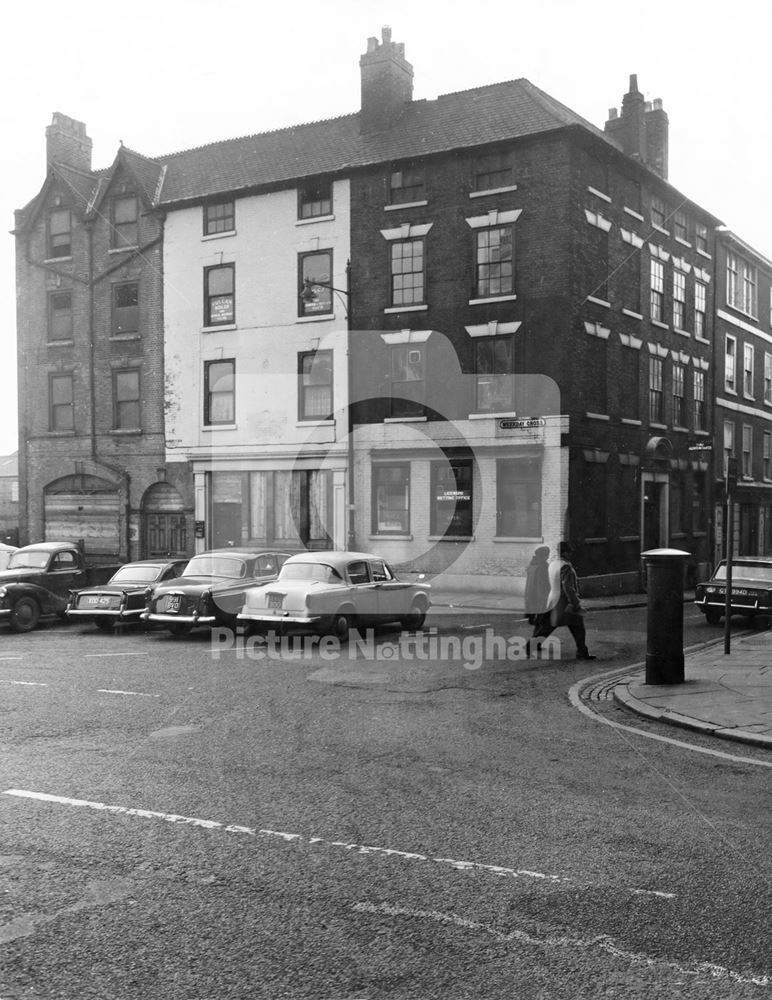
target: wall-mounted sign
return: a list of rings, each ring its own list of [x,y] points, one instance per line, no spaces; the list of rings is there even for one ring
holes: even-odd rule
[[[532,418],[504,419],[499,420],[499,429],[522,429],[544,427],[547,421],[543,418],[530,417]]]
[[[194,521],[195,527],[195,538],[205,538],[205,521],[201,520]]]

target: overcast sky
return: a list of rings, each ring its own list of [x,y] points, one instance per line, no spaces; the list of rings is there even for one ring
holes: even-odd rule
[[[772,258],[772,202],[769,177],[772,141],[768,110],[772,89],[769,70],[768,5],[759,0],[744,3],[739,17],[715,0],[651,0],[642,8],[612,0],[542,0],[528,5],[507,0],[344,0],[276,2],[253,0],[136,0],[124,5],[98,0],[31,0],[11,3],[4,14],[4,50],[0,66],[5,177],[0,189],[6,233],[13,225],[13,212],[35,196],[45,179],[45,130],[55,110],[84,122],[93,141],[93,167],[109,167],[121,143],[150,156],[356,111],[359,103],[359,60],[369,36],[379,36],[387,23],[414,68],[414,97],[431,99],[443,93],[524,77],[602,128],[611,107],[619,107],[633,72],[647,100],[661,98],[670,120],[669,180],[674,186],[715,215],[763,255]],[[0,255],[0,314],[6,349],[0,372],[0,455],[16,450],[14,240],[6,235]]]

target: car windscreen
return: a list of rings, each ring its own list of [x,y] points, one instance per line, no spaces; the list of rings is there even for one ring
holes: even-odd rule
[[[129,584],[134,583],[140,584],[156,580],[161,570],[161,565],[126,566],[121,567],[110,580],[111,583]]]
[[[50,553],[44,550],[31,550],[27,551],[20,551],[11,555],[7,569],[38,568],[45,568],[48,563],[50,557]]]
[[[330,583],[342,582],[342,577],[334,568],[328,565],[314,562],[295,562],[284,564],[279,575],[279,580],[285,581],[290,580],[303,580]]]
[[[246,574],[246,566],[243,560],[225,556],[216,556],[202,555],[193,558],[188,564],[184,571],[184,576],[220,577],[238,579],[243,578]]]
[[[746,562],[740,561],[735,561],[732,570],[733,579],[738,578],[759,580],[759,581],[772,584],[772,565]],[[715,580],[726,580],[726,565],[722,564],[717,568],[713,578]]]

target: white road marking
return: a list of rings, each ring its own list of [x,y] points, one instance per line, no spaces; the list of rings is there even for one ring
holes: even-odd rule
[[[131,691],[108,689],[97,689],[98,693],[105,693],[119,695],[138,696],[140,697],[157,698],[161,695],[155,694]]]
[[[763,767],[772,768],[772,761],[749,758],[719,750],[696,745],[659,734],[647,732],[643,730],[616,722],[596,713],[580,700],[580,691],[596,682],[617,675],[621,678],[636,672],[645,666],[641,663],[630,667],[620,668],[585,678],[571,686],[568,693],[569,700],[575,708],[592,720],[615,729],[631,733],[642,737],[699,753],[738,763],[743,763]]]
[[[44,682],[34,682],[14,680],[5,681],[5,682],[13,685],[26,686],[49,686],[49,684]]]
[[[607,935],[585,938],[551,934],[540,937],[518,930],[505,933],[489,925],[465,918],[455,914],[432,910],[412,909],[383,903],[379,904],[361,902],[353,905],[355,912],[429,920],[441,924],[450,924],[468,930],[482,932],[503,943],[515,942],[545,948],[570,948],[584,950],[598,949],[624,961],[656,968],[668,969],[680,975],[705,976],[713,980],[728,980],[741,984],[764,986],[772,985],[772,977],[762,974],[743,975],[725,967],[713,963],[699,962],[690,966],[677,962],[623,949],[616,944],[613,938]]]
[[[149,653],[142,651],[120,651],[120,652],[86,654],[84,654],[84,658],[97,658],[110,657],[133,656],[147,656]]]
[[[0,661],[5,661],[20,660],[24,658],[21,656],[2,656],[4,657],[0,657]]]
[[[543,873],[527,869],[517,869],[471,861],[440,857],[347,841],[335,841],[315,836],[307,837],[301,834],[264,828],[255,828],[169,813],[139,809],[13,788],[4,790],[1,794],[27,799],[149,819],[156,819],[175,824],[182,824],[255,837],[259,836],[274,837],[290,842],[344,849],[362,855],[375,855],[388,856],[410,861],[425,861],[441,865],[447,865],[458,871],[477,871],[509,878],[529,878],[563,884],[580,885],[574,878]],[[674,894],[644,889],[627,889],[626,891],[667,899],[675,898]]]

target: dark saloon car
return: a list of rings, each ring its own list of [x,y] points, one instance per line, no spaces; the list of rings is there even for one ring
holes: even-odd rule
[[[732,579],[730,599],[730,615],[743,615],[750,618],[758,616],[769,620],[772,615],[772,557],[749,557],[743,556],[732,559]],[[717,624],[725,613],[727,569],[726,560],[721,560],[709,580],[698,584],[695,593],[695,604],[704,613],[708,624]]]
[[[419,629],[423,625],[430,603],[430,585],[400,580],[385,560],[371,553],[324,551],[299,554],[286,561],[275,583],[263,588],[247,590],[243,609],[238,617],[240,621],[271,628],[294,628],[332,635],[344,641],[352,627],[370,623],[399,622],[404,628]]]
[[[103,631],[111,631],[114,627],[138,622],[147,605],[151,590],[159,584],[179,577],[188,563],[187,559],[168,560],[149,559],[125,564],[102,586],[72,591],[66,612],[68,618],[90,621]]]
[[[224,626],[236,629],[236,617],[243,605],[245,591],[250,587],[256,587],[274,580],[289,554],[285,552],[240,549],[228,547],[202,553],[192,558],[180,578],[160,585],[153,591],[142,620],[164,627],[174,634],[183,634],[198,626]]]

